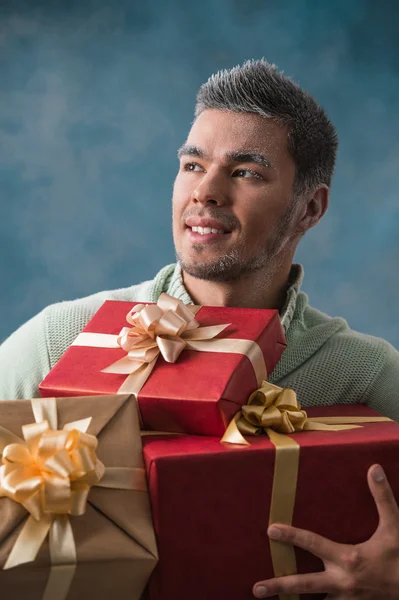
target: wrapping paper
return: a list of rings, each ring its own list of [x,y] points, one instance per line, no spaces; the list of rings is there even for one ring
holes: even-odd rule
[[[229,422],[260,383],[256,378],[252,364],[246,356],[230,351],[222,353],[198,351],[185,349],[175,363],[168,363],[160,355],[149,378],[138,394],[138,398],[143,428],[147,429],[195,434],[222,436]],[[124,384],[127,376],[102,371],[125,356],[126,352],[118,347],[93,347],[72,345],[40,385],[41,396],[117,393]],[[232,348],[235,340],[243,339],[256,342],[262,351],[267,373],[271,373],[279,360],[286,344],[278,313],[274,310],[247,309],[219,307],[201,307],[194,318],[204,327],[222,324],[231,324],[217,337],[231,340]],[[126,324],[126,315],[136,303],[106,301],[82,332],[117,336]]]
[[[251,600],[253,583],[274,576],[267,533],[276,453],[274,445],[266,436],[248,438],[250,446],[221,444],[219,438],[181,435],[172,437],[160,436],[143,437],[143,445],[160,559],[150,581],[150,600],[203,600],[223,600]],[[288,436],[300,443],[300,455],[293,525],[313,531],[338,542],[354,544],[367,540],[377,528],[378,516],[366,479],[367,469],[376,462],[383,465],[396,497],[399,501],[399,480],[397,468],[399,449],[399,425],[393,422],[365,423],[361,428],[335,432],[315,431],[296,433]],[[334,416],[381,416],[359,404],[307,409],[309,417]],[[324,567],[319,559],[300,549],[295,549],[298,573],[320,571]],[[321,598],[325,595],[302,595],[309,600]]]
[[[84,598],[94,595],[97,600],[103,600],[113,597],[132,600],[141,598],[148,579],[157,561],[157,552],[148,493],[143,491],[114,489],[95,487],[90,490],[86,513],[78,517],[70,516],[77,552],[77,566],[67,598],[68,600]],[[64,424],[91,416],[92,420],[87,431],[98,438],[97,457],[108,467],[126,467],[137,469],[143,468],[142,450],[136,403],[135,399],[128,395],[104,396],[57,398],[58,427],[62,428]],[[49,542],[46,538],[35,561],[7,570],[0,570],[1,589],[5,597],[14,599],[42,600],[50,572]],[[27,517],[27,512],[21,505],[4,496],[0,501],[0,568],[4,565]],[[31,401],[1,401],[0,406],[0,424],[16,435],[21,435],[21,427],[33,421]]]

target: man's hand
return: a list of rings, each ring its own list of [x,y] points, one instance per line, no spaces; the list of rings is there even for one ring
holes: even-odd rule
[[[273,524],[268,530],[268,535],[273,539],[294,545],[309,551],[323,560],[325,568],[324,572],[287,576],[259,582],[254,585],[253,592],[255,597],[262,598],[283,594],[299,594],[326,593],[335,600],[399,600],[399,509],[383,470],[379,465],[373,465],[368,472],[368,484],[375,501],[379,516],[379,524],[375,533],[367,542],[357,545],[348,545],[336,543],[311,532],[285,525]]]

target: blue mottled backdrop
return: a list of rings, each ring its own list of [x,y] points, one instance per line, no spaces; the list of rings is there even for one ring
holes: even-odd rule
[[[302,240],[297,257],[306,267],[305,286],[314,306],[330,314],[344,316],[353,328],[386,338],[399,348],[399,324],[396,305],[399,288],[399,118],[399,3],[395,1],[361,1],[269,0],[133,1],[58,0],[17,2],[0,1],[0,237],[1,299],[0,340],[50,302],[78,297],[101,289],[121,287],[152,277],[161,266],[174,260],[170,210],[171,189],[177,167],[176,150],[184,140],[191,121],[197,88],[213,71],[264,56],[302,84],[324,106],[339,130],[341,143],[329,214]]]

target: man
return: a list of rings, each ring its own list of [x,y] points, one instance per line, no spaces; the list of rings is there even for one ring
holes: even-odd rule
[[[99,293],[84,299],[50,306],[15,332],[0,348],[0,398],[27,398],[38,395],[37,386],[105,299],[155,302],[163,290],[189,303],[278,309],[289,346],[269,380],[284,387],[294,388],[303,406],[361,402],[399,421],[399,353],[386,341],[352,332],[344,320],[327,316],[308,306],[306,295],[299,291],[304,272],[300,265],[292,265],[297,244],[306,231],[317,224],[326,212],[337,147],[337,134],[325,113],[308,94],[264,60],[248,62],[231,70],[217,73],[202,86],[197,97],[196,118],[185,143],[179,150],[180,168],[175,181],[173,196],[173,232],[178,263],[163,268],[153,280],[125,289]],[[340,545],[308,532],[285,526],[271,526],[269,536],[309,550],[324,560],[324,573],[285,577],[257,583],[254,587],[254,596],[268,597],[281,593],[327,592],[337,599],[365,598],[369,600],[399,598],[399,511],[381,467],[374,465],[368,473],[369,485],[380,515],[380,527],[370,540],[359,546]]]

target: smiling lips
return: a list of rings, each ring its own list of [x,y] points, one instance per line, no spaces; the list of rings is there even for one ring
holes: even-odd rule
[[[226,229],[222,223],[214,219],[195,217],[189,217],[186,222],[186,226],[193,241],[211,241],[217,239],[221,239],[221,237],[229,234],[231,232]]]
[[[224,234],[224,230],[222,229],[218,230],[218,229],[207,227],[203,227],[205,228],[198,226],[199,227],[194,226],[190,229],[194,232],[202,235],[213,234]]]

